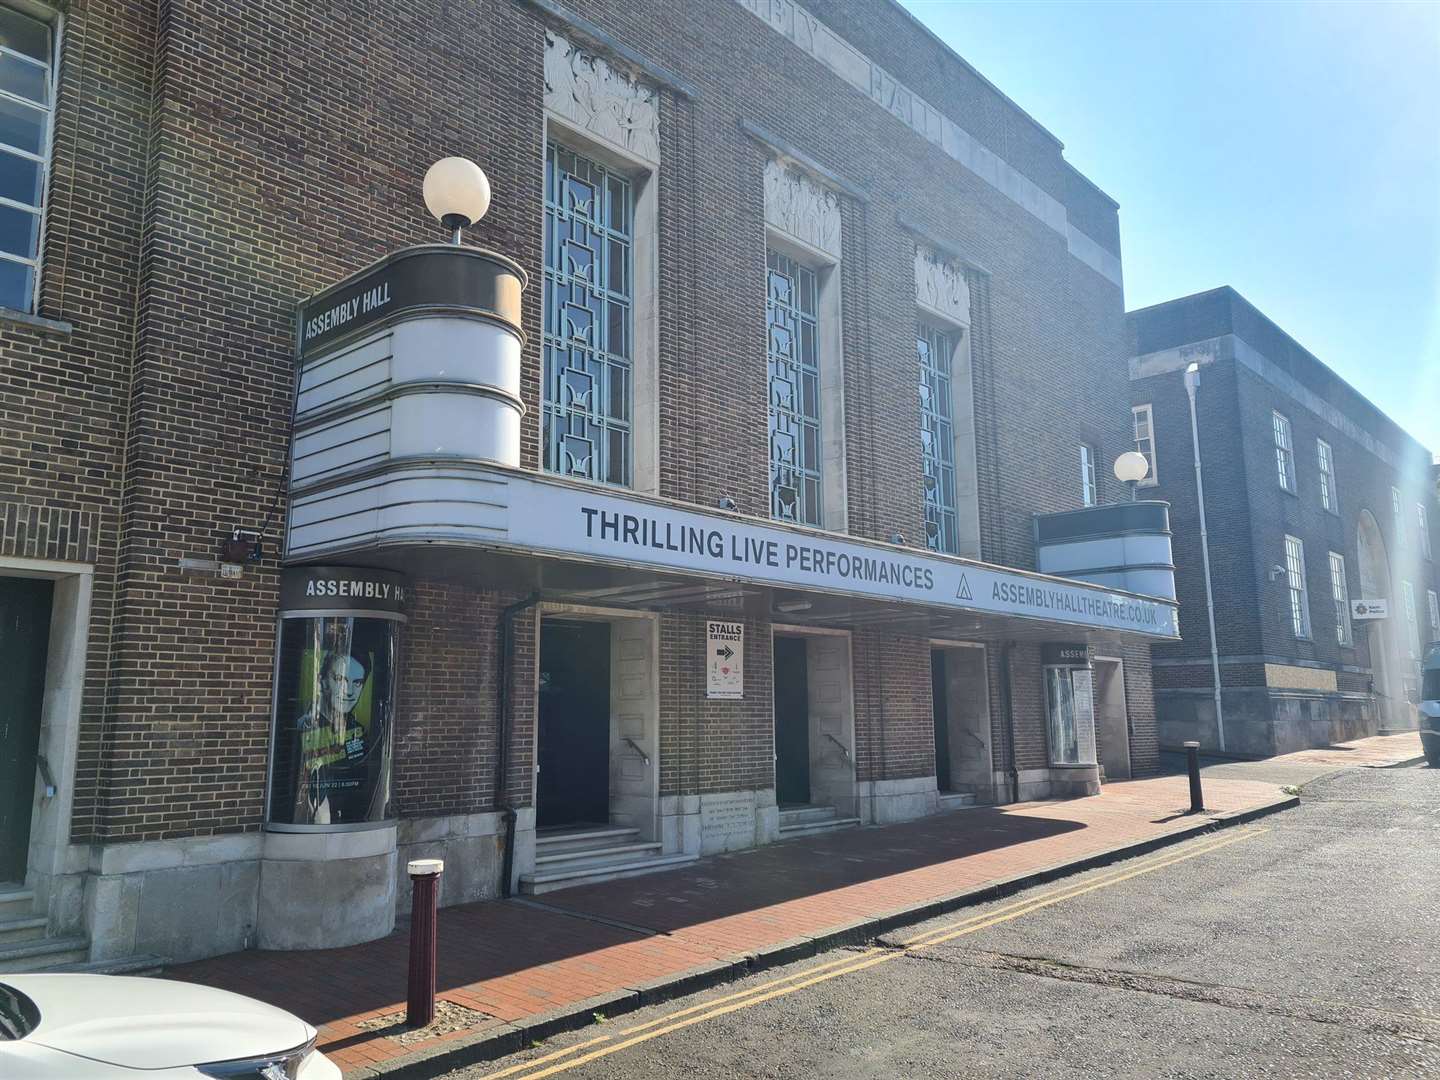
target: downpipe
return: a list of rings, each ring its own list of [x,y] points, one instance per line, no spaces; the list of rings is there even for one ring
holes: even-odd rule
[[[1019,802],[1019,773],[1016,757],[1014,716],[1011,689],[1011,652],[1014,642],[1007,641],[1002,643],[1000,653],[1001,677],[1001,703],[1006,725],[1008,775],[1010,780],[1011,803]]]
[[[512,895],[512,880],[517,819],[517,812],[509,797],[508,784],[508,768],[511,737],[511,675],[510,668],[514,618],[539,603],[541,598],[538,591],[502,609],[499,621],[499,632],[497,670],[497,719],[498,739],[494,787],[496,805],[500,807],[505,830],[502,864],[501,897],[506,899]]]

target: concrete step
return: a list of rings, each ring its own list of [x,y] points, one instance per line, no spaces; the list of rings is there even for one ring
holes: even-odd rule
[[[637,842],[639,829],[616,826],[596,826],[579,829],[551,832],[539,832],[536,836],[536,858],[575,851],[591,850]]]
[[[786,839],[829,832],[858,826],[861,822],[858,817],[843,818],[835,817],[830,819],[814,821],[791,825],[782,825],[779,830],[779,839]]]
[[[0,884],[0,920],[27,917],[34,914],[34,891],[19,885]]]
[[[689,853],[636,859],[597,867],[548,870],[522,875],[520,881],[521,894],[535,895],[566,888],[615,880],[671,869],[691,863],[699,857]]]
[[[25,917],[0,919],[0,946],[33,941],[44,937],[48,926],[48,919],[43,916],[30,915]]]
[[[970,807],[976,805],[976,796],[972,793],[947,793],[943,792],[939,794],[938,806],[941,811],[953,810]]]
[[[779,811],[779,820],[782,828],[793,825],[798,825],[830,820],[838,817],[838,813],[834,807],[826,806],[809,806],[805,807],[784,808]]]
[[[0,972],[29,973],[50,969],[58,965],[84,962],[88,959],[89,943],[84,937],[62,937],[0,946]]]
[[[537,871],[543,872],[554,869],[566,869],[599,865],[621,861],[628,861],[635,858],[659,855],[662,846],[659,842],[643,843],[587,848],[554,853],[536,854]]]
[[[157,976],[162,973],[165,963],[164,958],[152,955],[142,955],[128,958],[94,961],[85,961],[61,964],[45,969],[46,973],[72,973],[143,976]]]

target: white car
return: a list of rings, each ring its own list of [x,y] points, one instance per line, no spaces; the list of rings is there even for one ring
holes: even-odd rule
[[[244,996],[199,985],[159,979],[79,974],[0,975],[0,1079],[9,1080],[195,1080],[205,1077],[227,1080],[339,1080],[340,1070],[313,1047],[317,1031],[294,1015]]]

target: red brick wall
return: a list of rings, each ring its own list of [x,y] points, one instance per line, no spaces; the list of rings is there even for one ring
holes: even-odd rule
[[[929,644],[927,640],[870,631],[857,631],[852,637],[853,679],[855,699],[855,753],[857,780],[898,779],[935,776],[933,710]]]
[[[277,0],[78,0],[70,6],[42,314],[74,322],[69,336],[4,325],[0,356],[7,392],[0,399],[0,551],[99,561],[74,838],[139,839],[258,828],[269,716],[277,551],[293,372],[292,315],[297,300],[398,246],[440,236],[418,198],[424,168],[446,153],[473,155],[491,174],[495,204],[468,241],[513,255],[529,270],[522,462],[538,463],[543,22],[524,0],[459,0],[441,6],[370,0],[361,19]],[[1128,443],[1120,291],[1066,252],[1064,239],[807,58],[730,0],[696,2],[681,19],[662,0],[576,0],[575,11],[700,89],[695,99],[662,88],[659,190],[661,494],[710,506],[723,494],[763,517],[768,507],[762,169],[768,152],[738,128],[738,116],[763,125],[870,195],[843,201],[842,294],[850,528],[858,535],[923,542],[914,346],[913,240],[895,221],[903,213],[986,269],[972,274],[982,532],[987,558],[1031,565],[1030,514],[1079,505],[1077,443],[1095,442],[1105,461]],[[409,628],[397,794],[407,814],[484,807],[490,792],[495,598],[432,582],[417,599],[438,621]],[[769,628],[755,622],[747,636],[747,702],[704,701],[697,617],[663,619],[662,790],[726,790],[770,785]],[[857,634],[857,734],[888,777],[933,773],[926,643]],[[1057,145],[942,54],[947,75],[920,89],[1101,234],[1115,215],[1067,173]],[[878,60],[934,47],[899,11],[877,0],[834,0],[818,6]],[[534,724],[534,612],[517,620],[510,790],[528,799]],[[178,570],[180,558],[210,558],[231,526],[266,527],[267,560],[236,583]],[[1015,651],[1021,766],[1044,758],[1032,645]]]

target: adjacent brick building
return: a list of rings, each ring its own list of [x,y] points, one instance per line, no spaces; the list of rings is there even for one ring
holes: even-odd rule
[[[25,77],[0,87],[1,209],[21,224],[0,232],[0,596],[27,630],[12,641],[18,787],[0,827],[8,852],[0,916],[45,918],[29,963],[346,943],[392,926],[406,857],[444,856],[447,903],[649,869],[793,832],[920,815],[962,802],[1094,792],[1106,772],[1147,771],[1157,761],[1148,643],[1174,634],[1171,604],[1034,574],[1033,517],[1118,498],[1108,463],[1130,444],[1117,206],[1064,161],[1060,142],[887,0],[707,0],[703,3],[522,0],[357,4],[354,18],[303,3],[0,0],[0,43]],[[489,173],[494,203],[457,249],[424,246],[372,274],[434,256],[500,296],[400,312],[377,284],[352,332],[334,284],[398,250],[444,238],[419,197],[427,166],[451,154],[475,159]],[[620,513],[783,554],[783,564],[620,549]],[[730,626],[745,672],[738,698],[715,692],[713,621]],[[303,588],[351,582],[386,610],[308,603]],[[338,743],[325,766],[305,762],[330,708]],[[363,489],[410,493],[330,514]]]
[[[1415,725],[1418,664],[1426,642],[1440,639],[1437,511],[1430,452],[1232,289],[1223,287],[1128,314],[1137,445],[1156,466],[1141,493],[1170,501],[1183,641],[1154,648],[1154,675],[1162,745],[1198,737],[1207,746],[1218,746],[1186,370],[1197,364],[1196,408],[1212,576],[1226,750],[1246,754],[1275,754]],[[1388,615],[1375,620],[1373,599],[1386,602]]]

